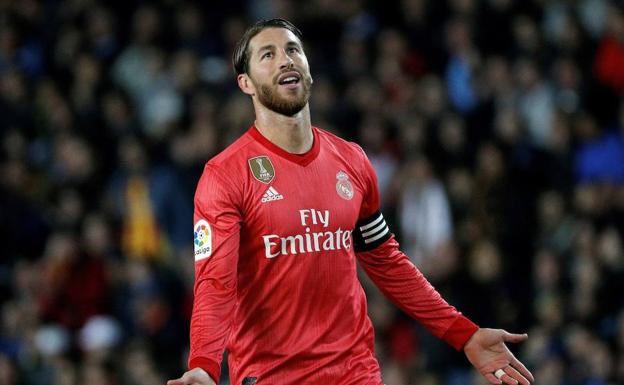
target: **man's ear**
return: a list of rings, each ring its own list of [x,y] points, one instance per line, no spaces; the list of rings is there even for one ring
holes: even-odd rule
[[[249,76],[245,73],[244,74],[240,74],[237,76],[237,80],[239,88],[246,94],[251,96],[255,96],[256,91],[255,87]]]

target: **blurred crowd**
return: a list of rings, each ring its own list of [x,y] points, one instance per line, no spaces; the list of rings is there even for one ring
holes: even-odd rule
[[[512,350],[533,372],[539,385],[603,385],[624,383],[624,2],[604,0],[317,0],[197,1],[7,0],[0,3],[0,385],[157,385],[185,371],[193,282],[192,219],[194,189],[205,162],[253,124],[251,101],[237,89],[229,58],[235,44],[251,21],[278,16],[292,20],[302,31],[314,81],[311,103],[313,124],[363,145],[378,173],[385,214],[404,249],[445,298],[480,325],[530,333],[530,340]],[[378,354],[386,385],[484,384],[462,355],[434,338],[399,311],[362,275],[376,332]]]

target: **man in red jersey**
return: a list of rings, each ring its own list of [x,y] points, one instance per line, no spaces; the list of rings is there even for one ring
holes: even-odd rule
[[[233,56],[239,88],[252,98],[256,116],[255,124],[238,140],[207,163],[196,190],[194,219],[196,280],[193,315],[191,320],[189,370],[180,378],[168,381],[168,385],[213,385],[219,382],[223,351],[228,348],[231,383],[238,385],[383,385],[379,365],[374,353],[373,327],[367,313],[366,297],[356,274],[356,260],[386,296],[435,335],[464,353],[481,374],[492,384],[529,384],[534,378],[506,347],[505,342],[520,342],[528,337],[496,329],[480,328],[447,303],[400,250],[382,215],[375,171],[361,148],[311,125],[308,102],[312,81],[299,30],[288,21],[273,19],[259,22],[246,31]]]

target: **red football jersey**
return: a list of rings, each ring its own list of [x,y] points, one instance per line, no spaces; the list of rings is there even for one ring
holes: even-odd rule
[[[382,385],[379,365],[374,354],[374,336],[363,289],[357,277],[356,257],[366,272],[385,295],[434,334],[459,349],[478,328],[453,307],[446,303],[400,249],[379,211],[379,195],[374,170],[361,148],[320,129],[313,127],[314,143],[310,151],[301,155],[290,154],[268,140],[253,126],[246,134],[206,164],[195,195],[194,233],[196,274],[193,316],[191,322],[189,368],[202,367],[218,382],[223,351],[228,348],[231,383],[237,385],[296,385]]]

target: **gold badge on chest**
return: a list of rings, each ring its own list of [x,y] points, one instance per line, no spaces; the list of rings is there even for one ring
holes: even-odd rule
[[[248,159],[248,163],[252,174],[256,180],[266,184],[270,183],[275,177],[275,170],[273,165],[270,159],[266,156],[259,156]]]

